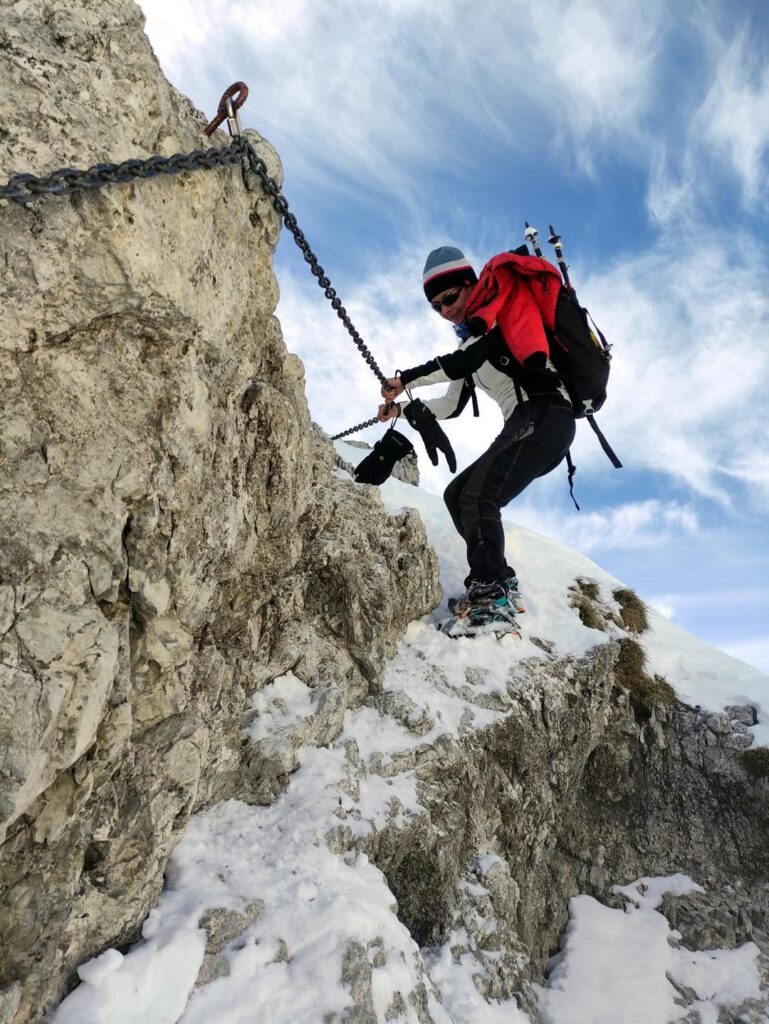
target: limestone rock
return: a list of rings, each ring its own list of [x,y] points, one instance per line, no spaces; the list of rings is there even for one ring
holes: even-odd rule
[[[333,720],[379,685],[384,659],[407,622],[438,602],[437,572],[417,515],[387,516],[377,496],[335,477],[333,448],[309,423],[301,361],[286,351],[274,312],[279,292],[271,264],[281,222],[260,185],[237,166],[157,178],[30,204],[1,203],[0,372],[4,383],[0,438],[0,767],[0,886],[6,894],[0,914],[0,984],[13,1002],[21,986],[15,1024],[34,1019],[61,996],[78,963],[132,935],[160,889],[166,860],[193,809],[232,795],[252,799],[271,786],[247,755],[242,730],[254,693],[288,670],[334,697]],[[165,80],[143,32],[142,13],[131,0],[17,0],[6,6],[0,28],[0,175],[36,173],[228,144],[223,132],[209,142],[201,133],[207,119]],[[256,132],[248,136],[278,181],[282,174],[278,155]],[[314,742],[326,742],[335,730],[315,722]]]
[[[205,950],[207,954],[220,954],[229,941],[240,935],[257,919],[264,906],[263,901],[257,901],[246,908],[245,914],[226,908],[220,908],[209,911],[201,918],[199,925],[207,931],[207,937]]]
[[[309,422],[301,360],[286,351],[274,313],[278,291],[271,263],[281,223],[257,181],[234,167],[147,180],[83,195],[1,206],[0,369],[4,383],[0,438],[0,954],[0,1019],[25,1024],[46,1014],[73,981],[76,967],[109,947],[129,945],[162,886],[165,865],[192,812],[227,797],[268,804],[285,787],[302,745],[343,743],[343,777],[318,841],[344,858],[367,857],[385,874],[400,920],[423,950],[449,942],[476,958],[478,990],[489,1000],[517,995],[536,1021],[529,981],[542,976],[565,921],[567,896],[583,890],[610,901],[612,884],[647,874],[687,871],[710,895],[669,900],[665,910],[692,943],[738,943],[749,935],[766,952],[767,788],[741,765],[755,713],[735,706],[716,716],[680,704],[643,706],[616,685],[612,607],[603,608],[600,645],[579,661],[555,657],[547,637],[538,641],[543,655],[518,665],[499,690],[486,692],[483,671],[469,666],[458,687],[425,661],[423,682],[463,704],[455,733],[439,729],[440,714],[401,690],[382,690],[383,665],[408,622],[432,609],[439,597],[436,561],[416,512],[387,515],[376,490],[341,478],[329,439]],[[0,24],[0,175],[198,149],[206,118],[165,81],[142,30],[142,14],[130,0],[13,0]],[[388,965],[383,942],[341,944],[340,979],[350,992],[349,1022],[374,1021],[373,972]],[[226,946],[254,924],[260,904],[200,908],[209,941],[198,984],[227,974]],[[341,732],[345,710],[362,706],[386,720],[403,745],[369,750]],[[416,808],[395,797],[369,828],[362,795],[372,779],[382,790],[401,775],[414,787]],[[433,995],[426,972],[408,990],[395,992],[384,1018],[399,1019],[409,1006],[427,1024]],[[279,156],[255,133],[248,136],[280,180]]]

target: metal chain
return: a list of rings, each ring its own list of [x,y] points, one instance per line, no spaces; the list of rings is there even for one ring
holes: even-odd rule
[[[381,383],[385,383],[386,378],[358,332],[352,323],[346,310],[300,228],[295,217],[289,210],[289,206],[277,183],[269,174],[266,164],[256,153],[252,146],[248,143],[247,156],[250,168],[260,179],[263,189],[272,199],[273,206],[281,217],[286,228],[290,231],[324,294],[344,325],[364,359]]]
[[[29,174],[18,174],[11,176],[6,185],[0,187],[0,199],[12,200],[24,205],[31,202],[45,194],[64,196],[83,190],[96,190],[111,184],[151,178],[163,174],[174,175],[181,172],[215,168],[239,163],[249,147],[247,139],[239,138],[224,147],[195,150],[188,154],[177,153],[167,158],[156,155],[145,159],[131,159],[119,164],[109,163],[96,164],[86,170],[62,168],[45,177],[39,177]]]
[[[329,439],[334,440],[340,439],[350,434],[355,433],[370,426],[377,424],[379,422],[376,417],[374,417],[368,420],[334,435]]]
[[[246,158],[251,170],[259,179],[274,208],[293,237],[312,273],[367,364],[381,383],[385,383],[386,378],[350,318],[338,295],[300,228],[277,182],[269,175],[266,163],[254,150],[246,136],[239,135],[227,146],[193,151],[187,155],[178,153],[167,158],[155,155],[145,159],[130,159],[119,164],[100,163],[83,170],[66,167],[42,177],[22,173],[11,176],[6,185],[0,186],[0,198],[26,205],[45,195],[66,196],[85,190],[96,190],[108,185],[150,178],[164,174],[173,175],[183,172],[233,165]],[[332,440],[348,435],[378,422],[376,417],[336,435]]]

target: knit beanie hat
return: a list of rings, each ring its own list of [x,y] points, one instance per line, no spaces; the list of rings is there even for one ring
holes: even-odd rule
[[[435,296],[452,287],[461,285],[468,281],[472,283],[477,283],[477,276],[466,258],[460,250],[451,246],[442,246],[431,251],[428,256],[423,270],[423,286],[425,294],[428,300],[432,300]]]

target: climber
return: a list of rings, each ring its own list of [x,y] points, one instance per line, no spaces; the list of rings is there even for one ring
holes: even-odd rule
[[[523,610],[516,574],[506,561],[500,510],[537,478],[548,473],[563,460],[575,435],[575,421],[568,395],[550,361],[542,313],[543,300],[548,303],[548,277],[542,295],[536,295],[536,283],[494,274],[494,267],[510,261],[505,253],[487,263],[480,281],[462,252],[453,246],[441,246],[428,254],[423,273],[423,290],[434,311],[453,325],[459,341],[457,350],[388,378],[380,391],[387,403],[380,405],[377,418],[383,422],[408,413],[408,405],[393,402],[405,390],[447,381],[452,382],[443,396],[423,402],[438,419],[458,417],[478,386],[496,400],[504,417],[504,427],[488,449],[450,482],[443,497],[455,526],[465,542],[469,567],[463,596],[449,601],[449,612],[482,623]],[[553,294],[560,289],[560,278],[554,270]]]

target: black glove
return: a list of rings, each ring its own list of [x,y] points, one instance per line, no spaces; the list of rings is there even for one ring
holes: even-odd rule
[[[404,413],[410,425],[419,432],[422,437],[428,455],[433,465],[438,466],[438,449],[444,453],[449,468],[452,473],[456,471],[456,458],[447,435],[439,425],[435,416],[421,400],[417,399],[410,402],[404,409]]]
[[[354,474],[356,482],[379,485],[388,479],[392,472],[396,463],[414,451],[414,447],[406,436],[394,429],[390,429],[374,446],[373,450],[362,461],[355,469]]]

